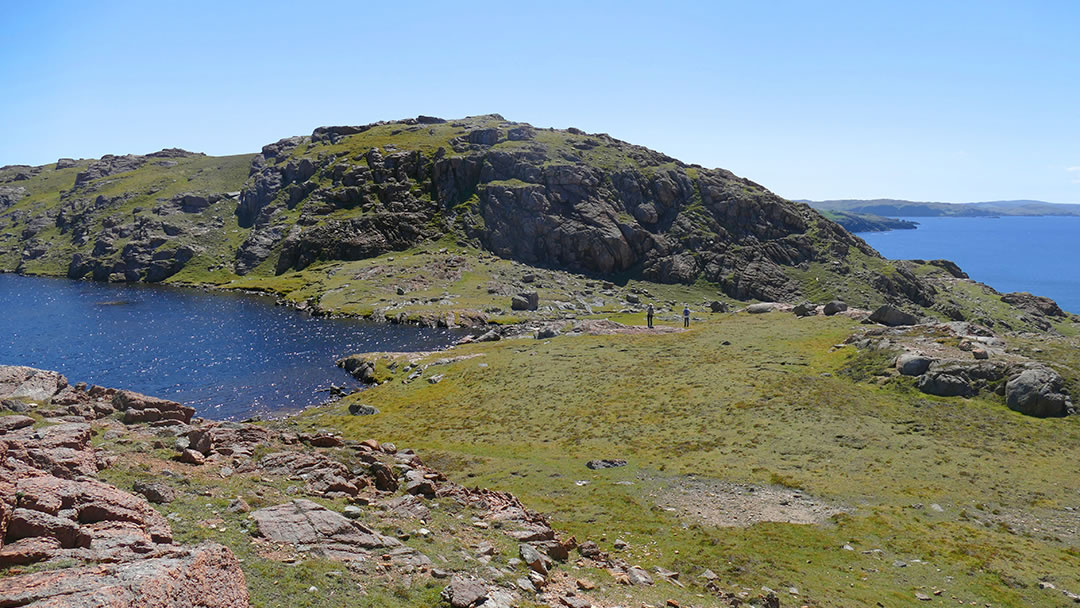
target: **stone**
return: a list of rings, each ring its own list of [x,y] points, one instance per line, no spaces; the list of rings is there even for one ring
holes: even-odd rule
[[[434,482],[426,478],[423,472],[416,469],[408,471],[405,475],[406,485],[405,489],[409,494],[416,495],[422,495],[432,497],[436,494],[436,488]]]
[[[379,409],[373,406],[359,403],[351,403],[348,408],[349,415],[360,416],[367,416],[381,413]]]
[[[632,584],[637,585],[652,585],[653,581],[650,575],[644,569],[637,566],[632,566],[626,570],[627,577]]]
[[[202,465],[205,461],[205,457],[201,452],[191,449],[185,449],[179,456],[179,462],[195,465]]]
[[[985,360],[989,358],[989,354],[987,350],[979,348],[974,348],[971,352],[974,359],[979,360]]]
[[[712,301],[709,305],[710,311],[713,313],[720,313],[727,312],[729,308],[727,304],[721,301]]]
[[[635,294],[630,293],[625,295],[625,299],[627,303],[634,304],[640,304],[641,301],[639,296]]]
[[[916,387],[921,391],[928,394],[947,397],[951,396],[972,397],[975,392],[970,383],[960,376],[942,372],[936,373],[926,373],[920,376],[916,383]]]
[[[601,460],[591,460],[586,463],[586,467],[593,470],[620,467],[627,465],[627,461],[620,459],[603,459]]]
[[[305,499],[298,499],[290,502],[257,510],[251,514],[259,534],[271,541],[299,546],[305,546],[330,559],[344,560],[365,559],[369,553],[364,550],[399,547],[401,543],[393,538],[383,535],[318,504]]]
[[[523,543],[519,547],[519,554],[523,562],[533,571],[545,576],[547,575],[553,563],[551,559],[543,554],[530,544]]]
[[[1057,372],[1045,367],[1039,367],[1032,369],[1028,369],[1009,379],[1005,388],[1006,403],[1009,408],[1027,415],[1038,417],[1057,417],[1066,415],[1072,407],[1071,401],[1064,392],[1064,380]]]
[[[921,355],[910,353],[903,353],[896,358],[895,367],[900,374],[908,376],[920,376],[926,372],[934,361],[932,358]]]
[[[4,434],[8,432],[31,426],[35,423],[34,419],[27,416],[17,415],[6,416],[0,417],[0,434]]]
[[[450,582],[441,593],[441,597],[450,604],[452,608],[470,608],[478,606],[487,600],[487,591],[483,584],[476,579],[455,573],[451,578]]]
[[[770,302],[764,302],[760,303],[752,304],[746,307],[745,311],[750,314],[761,314],[771,312],[777,309],[777,304]]]
[[[194,408],[172,401],[144,395],[132,391],[118,390],[113,397],[112,404],[115,409],[124,412],[124,423],[129,424],[162,420],[177,420],[185,424],[190,423],[191,419],[194,414]]]
[[[795,306],[792,311],[796,316],[801,317],[813,316],[816,315],[816,306],[809,302],[803,302]]]
[[[528,311],[534,311],[538,309],[539,303],[539,297],[538,293],[533,291],[534,292],[524,292],[514,296],[511,301],[511,310]]]
[[[154,482],[148,483],[141,481],[134,482],[133,488],[135,492],[142,495],[149,501],[156,504],[165,504],[173,501],[176,497],[176,491],[171,487],[161,482]]]
[[[23,366],[0,366],[0,399],[20,399],[38,402],[47,402],[56,394],[69,385],[67,379],[57,372],[37,369]]]
[[[183,606],[198,606],[202,608],[248,608],[249,600],[245,577],[235,556],[225,546],[210,543],[191,549],[177,548],[167,556],[116,563],[104,563],[0,578],[0,605],[30,608],[94,608],[106,606],[110,608],[175,608]]]
[[[903,311],[891,305],[882,305],[873,312],[869,318],[872,322],[890,326],[905,326],[918,324],[920,320],[917,316]]]
[[[847,310],[848,306],[845,302],[838,300],[833,300],[825,303],[823,310],[823,314],[827,316],[831,316]]]
[[[561,335],[558,329],[552,326],[546,326],[537,330],[535,337],[541,340],[546,339],[550,339]]]

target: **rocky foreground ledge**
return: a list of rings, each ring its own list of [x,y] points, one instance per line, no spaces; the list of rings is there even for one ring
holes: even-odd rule
[[[284,564],[315,558],[339,562],[349,577],[373,588],[408,581],[428,581],[441,587],[440,603],[453,608],[507,608],[524,604],[582,608],[608,605],[590,593],[599,583],[582,577],[582,568],[607,573],[600,584],[683,587],[677,572],[642,567],[601,551],[594,542],[560,538],[539,513],[527,510],[513,494],[458,485],[422,463],[413,451],[372,440],[352,441],[327,433],[295,433],[287,427],[199,420],[182,404],[121,390],[69,383],[61,374],[24,367],[0,367],[0,409],[15,413],[0,416],[0,607],[248,607],[251,585],[234,550]],[[197,526],[220,532],[243,521],[244,534],[222,543],[178,544],[170,524],[181,521],[174,511],[166,518],[156,506],[209,500],[210,490],[186,496],[185,484],[198,479],[216,479],[219,484],[246,479],[261,488],[228,503],[228,514],[215,512]],[[133,459],[148,472],[147,481],[134,481],[131,492],[98,479],[100,472]],[[743,589],[724,589],[707,579],[714,602],[779,605],[777,598]]]

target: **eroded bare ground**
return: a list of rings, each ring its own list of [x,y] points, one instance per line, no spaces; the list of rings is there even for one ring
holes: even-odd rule
[[[647,479],[652,485],[649,495],[657,505],[685,519],[702,524],[720,527],[742,527],[764,522],[774,522],[798,524],[826,524],[832,516],[842,513],[852,513],[854,509],[845,505],[813,497],[802,491],[779,486],[767,486],[735,483],[718,480],[688,477],[679,479]]]

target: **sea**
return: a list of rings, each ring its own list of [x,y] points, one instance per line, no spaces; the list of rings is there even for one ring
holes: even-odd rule
[[[954,261],[973,279],[986,284],[1003,293],[1022,291],[1052,298],[1065,310],[1080,314],[1080,217],[903,217],[919,224],[917,229],[857,234],[886,257],[892,259],[948,259]]]

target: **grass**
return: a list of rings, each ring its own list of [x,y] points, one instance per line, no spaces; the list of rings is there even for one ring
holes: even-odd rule
[[[1075,458],[1080,431],[1077,419],[1040,420],[1017,415],[995,399],[930,398],[902,381],[882,385],[855,381],[838,373],[860,363],[852,348],[830,349],[856,328],[852,321],[835,318],[797,319],[784,313],[721,316],[675,335],[558,337],[547,341],[519,340],[459,347],[460,353],[482,356],[427,371],[445,375],[440,383],[392,381],[306,415],[303,424],[341,428],[354,437],[379,436],[415,446],[462,482],[512,491],[549,515],[555,526],[611,550],[615,537],[629,541],[628,560],[693,574],[709,567],[734,587],[798,587],[803,601],[822,606],[870,605],[888,599],[891,605],[917,605],[913,592],[941,589],[944,596],[997,605],[1049,605],[1058,598],[1036,586],[1038,578],[1053,574],[1064,588],[1080,588],[1076,535],[1043,532],[1021,521],[1068,517],[1064,507],[1077,504],[1078,487],[1066,462]],[[822,527],[767,522],[746,528],[712,527],[664,510],[650,494],[656,483],[676,488],[688,477],[790,487],[855,510]],[[358,419],[341,413],[355,399],[378,406],[383,414]],[[626,468],[590,472],[583,464],[594,458],[627,458]],[[882,359],[861,363],[866,378]],[[931,502],[945,506],[943,514],[927,509]],[[990,503],[999,514],[976,509]]]

